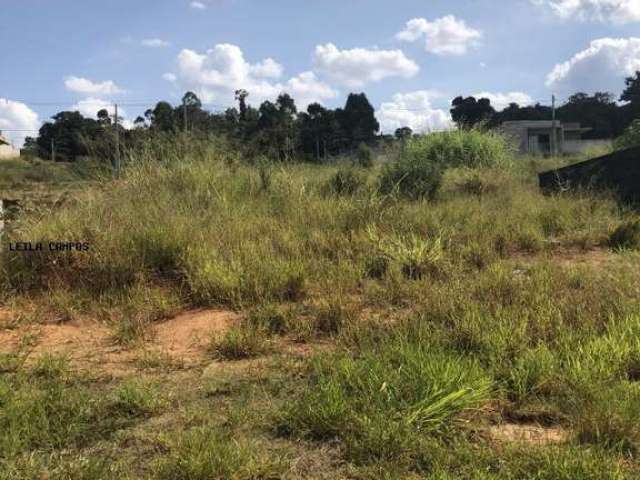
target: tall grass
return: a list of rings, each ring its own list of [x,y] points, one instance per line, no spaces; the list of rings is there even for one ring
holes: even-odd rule
[[[5,241],[87,241],[91,246],[87,252],[13,252],[4,247],[0,259],[4,297],[26,297],[58,312],[57,319],[93,313],[112,322],[114,340],[124,345],[144,337],[146,326],[187,306],[221,306],[250,312],[245,321],[211,343],[211,353],[220,361],[264,355],[286,340],[332,342],[329,351],[280,374],[287,378],[274,386],[261,386],[262,406],[275,414],[279,433],[292,438],[271,439],[309,450],[328,448],[359,477],[378,478],[416,475],[438,478],[538,478],[624,478],[637,460],[640,436],[636,421],[640,370],[640,290],[640,272],[634,252],[610,250],[634,238],[636,214],[623,211],[611,198],[587,193],[544,197],[536,188],[534,164],[510,165],[500,138],[474,132],[438,134],[406,146],[419,167],[426,151],[429,165],[446,164],[437,196],[407,195],[395,187],[383,193],[377,187],[389,167],[371,166],[242,164],[220,144],[158,142],[130,160],[121,177],[80,193],[73,205],[62,206],[41,217],[25,216]],[[100,396],[68,375],[57,361],[18,374],[24,359],[4,355],[0,362],[0,450],[15,463],[19,451],[68,449],[111,439],[115,430],[148,417],[165,406],[145,384],[126,384]],[[286,465],[253,452],[254,443],[190,424],[179,438],[164,444],[168,453],[152,471],[161,478],[251,478],[285,475]],[[501,420],[557,424],[568,431],[567,445],[536,449],[496,448],[477,431],[497,415]],[[199,403],[209,415],[213,408],[201,397]]]

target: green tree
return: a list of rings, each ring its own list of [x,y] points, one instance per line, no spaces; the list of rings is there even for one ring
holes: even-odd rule
[[[619,101],[628,102],[635,106],[640,107],[640,71],[636,71],[635,76],[631,76],[625,79],[625,83],[626,87],[621,96]]]
[[[111,118],[107,109],[102,109],[97,112],[97,120],[100,125],[104,126],[108,126],[112,124]]]
[[[571,96],[566,103],[559,108],[557,112],[558,119],[565,122],[579,122],[582,126],[591,128],[591,131],[584,134],[584,138],[612,138],[621,134],[624,129],[621,120],[618,107],[615,102],[613,94],[602,92],[596,92],[593,96],[580,92]]]
[[[394,137],[398,140],[404,140],[412,137],[413,133],[412,129],[409,127],[404,127],[396,129]]]
[[[362,142],[367,143],[372,143],[380,129],[380,125],[375,116],[375,110],[364,93],[357,94],[351,93],[347,99],[344,109],[338,111],[340,125],[345,135],[348,142],[349,148],[354,148]]]
[[[75,161],[78,156],[88,155],[87,142],[98,137],[103,130],[101,126],[96,120],[85,118],[78,112],[63,111],[58,113],[52,117],[53,122],[47,122],[43,124],[39,131],[37,143],[40,152],[45,158],[52,159],[52,146],[55,153],[55,157],[56,161]]]
[[[174,109],[167,101],[159,101],[153,109],[148,110],[144,113],[149,122],[152,129],[164,132],[171,132],[175,131]]]
[[[491,105],[490,100],[486,98],[477,99],[473,96],[467,97],[457,96],[452,102],[452,107],[450,111],[453,121],[457,124],[459,128],[471,128],[483,122],[489,122],[496,113],[494,109]]]

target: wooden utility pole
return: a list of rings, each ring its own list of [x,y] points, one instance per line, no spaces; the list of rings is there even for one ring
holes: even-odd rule
[[[183,105],[183,130],[186,134],[187,130],[187,119],[188,121],[187,115],[187,111],[186,100],[187,99],[183,98],[182,107]]]
[[[551,148],[551,153],[553,157],[557,156],[557,146],[556,123],[556,99],[555,95],[552,95],[552,125]]]
[[[53,138],[51,140],[51,156],[52,162],[56,163],[55,162],[56,160],[55,143],[55,142]]]
[[[119,105],[115,104],[115,116],[114,120],[115,134],[115,164],[116,176],[118,177],[120,173],[120,144],[119,127],[118,110],[118,106]]]

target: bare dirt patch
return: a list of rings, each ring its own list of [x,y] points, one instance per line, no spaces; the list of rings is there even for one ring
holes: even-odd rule
[[[182,359],[192,359],[200,357],[206,349],[212,335],[217,335],[225,333],[233,323],[239,319],[239,314],[227,311],[207,311],[188,312],[155,326],[153,343],[156,348],[173,357],[178,357]]]
[[[559,444],[565,442],[568,438],[569,434],[566,430],[560,427],[549,427],[532,424],[526,424],[504,423],[505,424],[494,425],[488,428],[488,436],[493,440],[504,443],[515,442],[542,446],[552,444]]]
[[[183,313],[172,319],[152,327],[153,333],[148,341],[130,347],[115,345],[112,339],[112,333],[107,326],[91,321],[76,321],[60,324],[31,324],[12,329],[0,329],[0,352],[7,353],[19,351],[29,352],[29,358],[37,358],[45,354],[61,355],[67,357],[71,364],[80,370],[97,371],[113,375],[125,374],[136,368],[136,361],[143,357],[150,349],[186,366],[200,365],[206,357],[206,348],[211,334],[224,332],[238,317],[236,313],[224,311],[196,311]]]

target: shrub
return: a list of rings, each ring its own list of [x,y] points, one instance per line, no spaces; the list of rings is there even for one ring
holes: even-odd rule
[[[214,337],[211,340],[210,349],[217,358],[228,360],[237,360],[255,357],[267,353],[270,349],[270,345],[267,337],[268,333],[265,329],[260,326],[253,325],[247,322],[244,322],[239,325],[231,328],[222,338]]]
[[[506,139],[499,134],[494,132],[472,129],[470,130],[453,130],[433,133],[416,137],[407,142],[404,152],[404,156],[415,158],[422,158],[438,164],[445,168],[452,168],[463,167],[472,168],[503,167],[508,165],[511,160],[511,150]]]
[[[442,243],[440,237],[434,239],[422,238],[414,234],[403,236],[399,235],[385,236],[381,236],[374,228],[369,228],[368,233],[370,239],[380,253],[391,262],[395,262],[399,267],[406,278],[414,280],[421,279],[425,274],[432,273],[436,273],[439,269],[443,255]]]
[[[506,139],[497,133],[473,130],[455,130],[418,136],[408,140],[399,159],[384,168],[380,181],[380,190],[384,193],[391,193],[397,191],[411,198],[433,198],[441,185],[444,169],[460,167],[475,168],[484,167],[503,167],[509,165],[511,152]]]
[[[406,157],[402,156],[399,160],[385,165],[380,178],[379,187],[380,192],[384,194],[389,194],[398,193],[412,199],[420,199],[424,198],[433,199],[441,185],[442,181],[442,168],[436,163],[424,157]]]
[[[357,170],[353,168],[341,168],[332,176],[327,185],[326,189],[329,193],[337,195],[352,195],[362,189],[366,183],[364,176],[357,172]]]
[[[635,119],[632,123],[624,132],[620,137],[615,140],[614,144],[615,150],[621,150],[636,147],[640,147],[640,119]]]
[[[369,146],[364,143],[360,143],[356,153],[356,157],[358,165],[364,168],[368,168],[372,167],[374,162],[373,157],[374,157],[373,152]]]
[[[609,244],[612,249],[640,249],[640,221],[637,220],[622,222],[611,234],[609,238]]]

